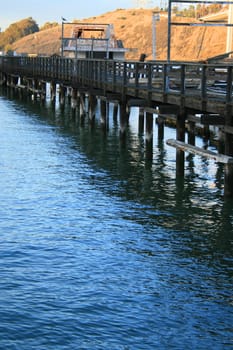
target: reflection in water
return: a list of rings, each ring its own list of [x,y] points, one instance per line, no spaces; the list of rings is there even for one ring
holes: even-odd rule
[[[13,203],[1,228],[5,236],[4,248],[1,256],[13,261],[10,267],[21,283],[20,295],[10,295],[15,304],[15,309],[22,308],[20,301],[25,295],[34,297],[32,310],[40,302],[41,323],[46,325],[44,334],[41,327],[37,327],[41,339],[47,339],[46,349],[50,349],[48,339],[53,344],[52,334],[59,349],[73,348],[66,338],[82,342],[82,349],[182,349],[204,349],[208,347],[219,349],[232,344],[231,311],[232,302],[233,200],[223,200],[223,167],[211,161],[185,154],[185,177],[176,177],[175,160],[175,151],[157,136],[157,126],[154,127],[153,158],[147,157],[145,135],[138,132],[138,109],[132,109],[126,139],[120,140],[118,120],[113,120],[111,104],[108,131],[104,130],[100,122],[99,108],[93,125],[73,112],[67,102],[64,108],[47,100],[43,103],[20,96],[12,90],[4,90],[1,95],[11,101],[16,123],[27,124],[20,119],[23,114],[33,136],[19,133],[17,141],[28,156],[21,160],[31,168],[34,183],[30,184],[29,174],[17,164],[21,171],[18,192],[22,198],[15,198],[13,189],[11,194]],[[26,138],[39,137],[32,148],[36,154],[30,153]],[[8,249],[13,249],[15,241],[19,245],[14,259],[7,255]],[[165,138],[174,138],[175,130],[166,128]],[[18,217],[17,233],[12,234],[16,213]],[[16,272],[22,270],[26,276],[23,284]],[[29,337],[16,320],[18,333]],[[89,341],[95,328],[95,343]],[[46,145],[49,157],[43,160]],[[15,312],[12,307],[10,320],[14,320]],[[51,312],[51,319],[47,321],[48,308]],[[2,257],[3,274],[6,263]],[[73,328],[79,314],[78,326]],[[6,193],[2,183],[2,197]],[[37,227],[32,226],[36,217]],[[7,315],[4,320],[4,325],[8,323]],[[0,307],[0,315],[6,315]],[[6,301],[0,292],[1,301]],[[63,334],[60,345],[58,339]],[[26,324],[31,322],[29,315]],[[15,137],[19,131],[16,126]],[[197,145],[203,141],[198,138]],[[52,139],[47,140],[48,133]],[[34,187],[33,192],[28,184]],[[37,290],[41,288],[39,297]],[[35,272],[39,279],[34,278]],[[18,347],[26,350],[30,348]]]

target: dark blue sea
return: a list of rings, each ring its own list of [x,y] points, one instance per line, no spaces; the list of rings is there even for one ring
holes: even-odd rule
[[[166,350],[233,349],[233,201],[223,199],[224,168],[220,165],[197,156],[185,155],[185,178],[176,178],[175,150],[165,144],[166,138],[175,138],[175,129],[166,127],[164,141],[157,138],[157,127],[154,121],[153,158],[147,159],[145,135],[138,132],[138,109],[132,109],[125,141],[119,138],[119,120],[113,120],[110,104],[108,131],[102,129],[98,108],[94,125],[74,114],[67,102],[64,108],[47,100],[43,102],[23,97],[12,90],[1,90],[0,95],[0,350]],[[213,149],[216,143],[197,138],[197,144]]]

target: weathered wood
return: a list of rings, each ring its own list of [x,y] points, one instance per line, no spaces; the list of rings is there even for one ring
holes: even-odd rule
[[[127,107],[127,104],[125,100],[122,100],[120,104],[120,133],[121,137],[125,137],[126,135],[126,130],[128,122],[129,115],[129,111]]]
[[[161,114],[173,114],[177,115],[179,112],[180,108],[179,106],[171,105],[159,105],[158,108],[158,113]]]
[[[216,161],[217,162],[225,164],[233,164],[233,157],[222,154],[218,154],[212,151],[208,150],[206,150],[202,148],[188,144],[185,144],[187,143],[172,139],[168,139],[166,142],[168,145],[176,148],[181,150],[185,152],[185,151],[193,154],[212,159]]]
[[[56,82],[54,81],[53,80],[50,84],[50,89],[51,99],[54,103],[56,99]]]
[[[150,107],[145,107],[144,110],[146,113],[157,114],[158,114],[159,110],[158,111],[158,107],[154,108]]]
[[[191,121],[189,121],[187,125],[188,133],[188,143],[192,145],[195,145],[195,123]]]
[[[88,112],[89,120],[92,121],[95,119],[95,115],[97,104],[97,100],[96,96],[95,96],[91,94],[89,95],[89,99]]]
[[[148,101],[147,100],[137,99],[129,99],[127,103],[128,106],[130,107],[134,106],[132,107],[144,107],[148,105]]]
[[[219,114],[202,114],[200,117],[200,123],[204,125],[223,125],[225,124],[225,120],[224,116],[220,116]]]
[[[139,108],[139,115],[138,128],[139,134],[142,134],[144,131],[144,108]]]
[[[146,115],[146,140],[151,140],[153,136],[153,114],[147,112]]]
[[[222,131],[229,134],[233,134],[233,126],[221,126],[221,131]]]
[[[159,140],[163,140],[164,138],[164,118],[161,118],[159,115],[157,119],[156,120],[156,121],[158,128],[158,138]]]
[[[113,120],[116,121],[117,121],[118,113],[118,102],[114,102],[113,111]]]
[[[100,102],[100,117],[101,125],[104,127],[106,127],[107,123],[107,105],[106,101],[105,101],[101,99]]]
[[[189,114],[187,117],[187,121],[193,122],[196,123],[200,123],[200,116]]]
[[[66,86],[65,88],[64,86],[60,84],[59,89],[59,100],[61,105],[64,105],[65,101],[66,90]]]
[[[122,62],[109,60],[80,60],[40,57],[31,59],[30,57],[0,57],[0,80],[4,79],[6,84],[34,93],[40,93],[41,88],[36,81],[42,80],[51,84],[51,98],[54,104],[56,97],[56,84],[62,85],[73,92],[72,107],[76,107],[77,89],[79,101],[80,114],[84,116],[86,110],[85,95],[92,94],[105,102],[105,115],[108,114],[108,105],[109,101],[119,104],[120,108],[120,122],[121,134],[125,135],[131,106],[142,108],[139,115],[140,131],[144,123],[142,114],[147,113],[146,134],[146,140],[150,140],[150,148],[152,145],[151,140],[152,131],[150,125],[154,113],[158,115],[161,124],[158,128],[160,137],[163,137],[163,126],[166,119],[175,119],[177,131],[177,141],[173,140],[173,145],[177,150],[176,155],[177,175],[184,173],[184,151],[210,158],[227,165],[225,179],[226,193],[233,197],[233,172],[232,168],[233,146],[233,69],[231,64],[207,64],[188,62],[162,62],[150,61],[141,63],[126,61]],[[189,143],[195,143],[195,131],[188,129],[188,144],[184,143],[186,130],[184,126],[192,127],[195,123],[202,124],[208,138],[210,125],[217,125],[224,134],[225,148],[224,154],[219,154],[196,147]],[[89,111],[92,117],[94,109],[94,103]],[[114,119],[118,110],[114,108]],[[61,103],[63,103],[63,96],[61,96]]]
[[[233,197],[233,165],[231,162],[230,164],[226,164],[225,167],[224,185],[224,196],[227,197]]]
[[[72,109],[76,109],[77,105],[77,88],[73,88],[72,91],[71,103],[71,107]]]
[[[152,160],[153,156],[153,114],[147,112],[146,115],[146,159],[148,160]]]

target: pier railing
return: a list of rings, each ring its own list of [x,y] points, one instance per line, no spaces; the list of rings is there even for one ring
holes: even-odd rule
[[[75,59],[51,57],[0,57],[0,71],[9,74],[41,79],[55,82],[72,86],[82,86],[91,87],[95,89],[100,89],[115,93],[122,93],[131,96],[148,100],[152,106],[154,102],[164,102],[177,105],[181,104],[185,107],[200,111],[206,111],[212,113],[224,113],[227,104],[230,108],[233,100],[232,91],[232,65],[226,64],[206,64],[187,62],[182,62],[148,61],[144,62],[134,61],[120,61],[88,59]]]
[[[136,61],[121,61],[89,59],[75,59],[52,57],[0,57],[0,83],[17,88],[24,89],[43,98],[46,94],[46,82],[50,82],[50,95],[53,102],[56,98],[56,84],[59,84],[59,102],[64,105],[66,91],[69,91],[73,108],[78,105],[80,115],[85,115],[85,97],[89,99],[87,115],[92,122],[98,97],[100,101],[101,117],[101,123],[107,127],[107,103],[111,101],[119,108],[120,130],[121,136],[125,135],[130,106],[139,106],[139,128],[143,128],[145,113],[147,156],[152,158],[153,113],[158,115],[158,133],[162,138],[165,120],[172,119],[176,124],[176,140],[167,140],[167,144],[176,148],[176,171],[178,176],[184,176],[184,152],[194,153],[212,159],[225,165],[224,192],[226,196],[233,197],[233,125],[232,66],[228,64],[212,64],[185,62],[148,61],[144,62]],[[224,150],[219,153],[201,149],[195,146],[195,125],[202,125],[207,133],[210,126],[217,126],[224,138]],[[188,143],[185,142],[186,126],[188,133]],[[113,109],[117,116],[117,109]]]

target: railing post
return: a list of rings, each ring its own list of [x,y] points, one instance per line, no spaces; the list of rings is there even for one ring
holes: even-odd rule
[[[207,92],[206,88],[207,86],[206,81],[207,83],[206,73],[207,67],[204,65],[202,65],[202,71],[201,86],[201,98],[202,100],[206,100]]]
[[[139,119],[138,128],[139,134],[142,134],[144,131],[144,109],[143,107],[139,107]]]
[[[228,133],[228,127],[232,127],[233,125],[232,110],[231,104],[232,98],[232,66],[227,67],[227,82],[226,101],[227,107],[226,105],[225,122],[225,154],[228,155],[233,156],[233,135],[230,133]],[[224,193],[225,197],[233,197],[233,165],[231,164],[226,164],[225,166],[224,183]]]
[[[180,75],[181,81],[181,90],[180,92],[183,97],[185,93],[185,68],[186,68],[184,64],[182,64],[181,67],[181,77]]]
[[[185,138],[185,114],[184,107],[183,109],[181,106],[180,111],[177,116],[176,135],[177,140],[180,141],[184,142]],[[176,175],[179,176],[184,176],[184,151],[179,149],[177,149],[176,152]]]
[[[232,66],[228,66],[227,69],[227,84],[226,99],[226,103],[230,103],[232,100]]]
[[[168,93],[169,89],[169,81],[168,73],[169,69],[168,71],[168,66],[169,65],[165,64],[163,66],[163,93],[166,94]]]
[[[126,133],[128,118],[128,113],[127,104],[125,98],[123,98],[123,99],[120,103],[120,135],[123,139],[126,135]]]
[[[148,112],[146,112],[146,159],[148,160],[152,160],[153,156],[153,114]]]

